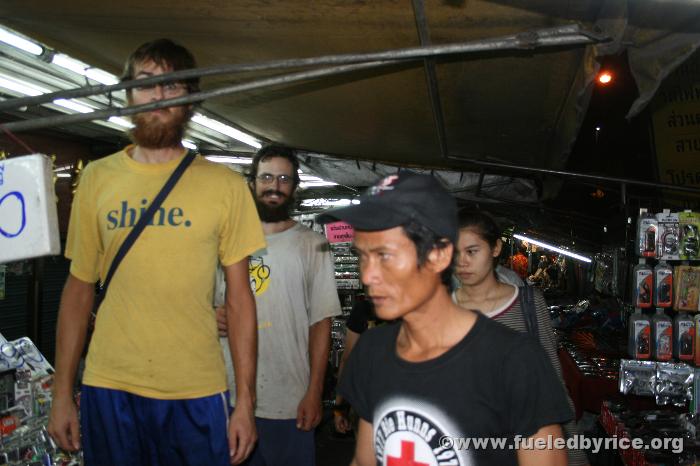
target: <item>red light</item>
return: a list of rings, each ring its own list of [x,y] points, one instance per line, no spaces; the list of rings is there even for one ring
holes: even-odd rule
[[[600,84],[606,85],[612,82],[613,77],[611,73],[606,71],[602,71],[604,72],[599,73],[597,79]]]

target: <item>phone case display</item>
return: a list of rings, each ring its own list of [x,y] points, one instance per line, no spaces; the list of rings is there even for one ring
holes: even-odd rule
[[[594,265],[593,280],[594,288],[600,293],[612,295],[614,292],[613,281],[614,283],[614,270],[613,263],[614,259],[612,255],[604,253],[599,253],[594,256]]]
[[[697,312],[699,310],[700,296],[700,267],[686,266],[677,266],[674,271],[675,279],[675,292],[674,309],[681,311]]]
[[[640,209],[640,214],[637,226],[637,252],[640,257],[657,257],[657,244],[658,222],[655,216],[647,211],[646,209]]]
[[[651,322],[649,318],[643,314],[641,308],[636,308],[635,312],[630,316],[628,328],[629,333],[628,338],[628,354],[635,359],[649,359],[651,355]]]
[[[654,269],[654,288],[653,299],[655,307],[660,307],[667,308],[672,306],[673,302],[672,298],[673,292],[673,269],[664,262],[662,260]]]
[[[652,318],[651,328],[652,340],[652,354],[651,358],[657,361],[667,361],[671,360],[673,355],[672,346],[673,341],[672,337],[673,325],[672,319],[665,314],[663,308],[657,308],[655,314]]]
[[[700,240],[700,214],[688,211],[679,213],[680,241],[680,258],[683,260],[695,260],[700,258],[699,244]]]
[[[667,208],[663,212],[656,215],[658,225],[657,258],[664,260],[680,260],[680,236],[679,217],[678,213],[671,213]]]
[[[602,252],[594,255],[591,278],[592,277],[594,289],[600,293],[606,295],[622,297],[623,284],[628,283],[626,282],[628,271],[625,249],[617,247],[604,247]]]
[[[653,290],[653,280],[654,276],[653,269],[645,263],[643,259],[640,259],[640,263],[635,267],[633,272],[635,289],[634,290],[634,303],[635,307],[644,308],[648,308],[652,306]]]
[[[331,243],[331,251],[333,256],[335,273],[336,287],[340,290],[360,290],[361,286],[359,272],[359,264],[357,256],[353,254],[351,247],[353,243]]]
[[[330,361],[333,367],[338,368],[345,344],[345,333],[347,318],[352,308],[357,295],[361,290],[359,274],[359,258],[353,252],[350,242],[331,242],[330,246],[333,260],[336,286],[338,291],[343,315],[332,319],[331,328],[331,340]],[[344,230],[339,233],[334,230],[330,235],[348,234],[348,230]]]
[[[694,360],[695,341],[695,324],[692,318],[687,313],[680,313],[674,318],[673,333],[673,354],[676,359],[680,361],[691,362]]]

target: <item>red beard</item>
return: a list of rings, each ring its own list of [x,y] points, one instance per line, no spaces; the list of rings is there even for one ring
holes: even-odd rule
[[[185,131],[185,127],[191,116],[191,112],[182,107],[175,107],[167,110],[170,111],[171,119],[164,121],[157,116],[146,113],[140,113],[132,116],[132,121],[135,126],[130,132],[130,136],[133,142],[142,147],[150,149],[160,149],[165,148],[180,147]]]

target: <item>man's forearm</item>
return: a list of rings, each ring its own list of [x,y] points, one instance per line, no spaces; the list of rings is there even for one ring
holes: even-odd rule
[[[329,356],[331,319],[326,318],[310,326],[309,332],[309,347],[310,369],[310,377],[309,386],[307,391],[320,397],[322,395],[324,378]]]
[[[226,305],[229,347],[231,352],[236,380],[236,404],[249,404],[249,408],[253,409],[255,402],[255,387],[257,352],[257,323],[255,303],[249,288],[247,293],[242,293],[231,299],[227,296]]]
[[[58,317],[56,339],[56,370],[53,388],[55,397],[72,397],[74,382],[80,358],[84,348],[89,317],[94,301],[94,284],[81,281],[73,276],[69,275],[62,293]]]

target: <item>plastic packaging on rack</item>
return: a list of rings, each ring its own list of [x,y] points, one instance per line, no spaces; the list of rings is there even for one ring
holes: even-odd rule
[[[649,359],[651,355],[651,322],[649,318],[643,314],[640,308],[636,308],[635,312],[630,316],[628,328],[628,353],[630,357],[637,359]]]
[[[333,259],[335,264],[348,264],[357,265],[359,262],[359,258],[358,256],[346,255],[334,255]]]
[[[626,360],[624,359],[620,361],[619,387],[620,393],[644,396],[654,396],[655,392],[656,376],[657,372],[656,367],[656,363],[652,361],[646,361]]]
[[[635,307],[644,308],[652,307],[653,297],[653,290],[654,276],[653,269],[648,265],[642,262],[645,259],[640,259],[640,263],[634,267],[633,271],[634,283],[634,287]]]
[[[0,344],[0,372],[13,369],[20,370],[26,370],[30,372],[32,377],[49,375],[54,373],[54,369],[30,339],[26,337],[23,337],[13,341]]]
[[[692,399],[693,389],[693,369],[689,366],[685,364],[667,363],[657,363],[655,386],[656,399],[657,405],[667,405],[671,404],[681,407],[685,406],[686,402]]]
[[[657,257],[663,260],[680,260],[680,243],[680,235],[679,218],[678,213],[671,213],[669,209],[665,209],[662,213],[657,214],[656,217],[658,222]]]
[[[674,318],[673,335],[673,354],[676,359],[680,361],[692,362],[694,358],[695,346],[695,324],[692,318],[686,313],[680,313]]]
[[[678,214],[679,215],[680,247],[679,255],[681,260],[694,260],[700,258],[700,214],[689,211],[685,211]]]
[[[656,313],[653,317],[651,326],[652,334],[652,359],[659,361],[667,361],[671,360],[673,351],[673,334],[672,336],[673,324],[672,319],[665,314],[663,308],[657,308]]]
[[[697,312],[700,304],[700,268],[689,266],[677,266],[674,271],[675,292],[674,301],[674,309],[681,311]]]
[[[662,308],[672,307],[673,301],[673,270],[669,265],[662,261],[654,268],[654,288],[653,299],[655,307],[664,307]]]
[[[637,225],[637,254],[641,257],[657,257],[657,244],[658,222],[655,216],[647,211],[647,209],[640,209],[640,213]]]

